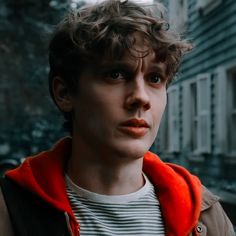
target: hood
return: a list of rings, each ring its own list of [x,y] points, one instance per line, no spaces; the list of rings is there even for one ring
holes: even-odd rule
[[[32,192],[51,205],[55,208],[63,212],[68,212],[71,229],[74,233],[73,235],[78,235],[78,229],[79,225],[77,223],[74,215],[70,206],[66,191],[66,187],[64,179],[64,169],[66,165],[66,162],[71,152],[71,138],[65,138],[58,141],[55,145],[51,150],[42,152],[35,156],[27,157],[25,161],[17,168],[6,173],[6,177],[9,178],[24,188]]]
[[[184,236],[189,234],[197,223],[200,214],[201,200],[201,184],[197,177],[193,176],[184,168],[174,164],[167,164],[161,161],[158,156],[150,152],[147,152],[144,157],[143,171],[147,175],[154,186],[160,203],[166,230],[166,235],[171,236]],[[60,211],[67,212],[70,218],[70,225],[76,236],[79,227],[73,214],[66,192],[66,188],[64,178],[64,170],[66,163],[70,155],[71,149],[71,138],[64,138],[57,143],[51,150],[43,152],[33,157],[28,157],[21,166],[13,170],[7,172],[6,176],[24,188],[34,193]]]
[[[166,234],[169,236],[185,236],[189,235],[198,222],[198,219],[200,215],[202,194],[202,188],[201,184],[199,180],[196,176],[192,175],[184,168],[175,164],[165,163],[160,160],[154,153],[148,152],[144,157],[143,169],[146,174],[155,187],[156,189],[156,193],[160,202],[162,213],[166,227]]]

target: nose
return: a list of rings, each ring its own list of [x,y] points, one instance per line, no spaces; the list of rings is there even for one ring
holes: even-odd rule
[[[148,96],[147,90],[143,76],[137,76],[134,80],[130,81],[129,84],[128,93],[125,102],[125,108],[129,110],[135,110],[142,109],[145,111],[150,109],[151,107],[149,95]]]

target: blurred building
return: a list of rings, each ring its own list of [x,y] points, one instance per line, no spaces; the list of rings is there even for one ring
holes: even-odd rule
[[[168,89],[168,104],[159,133],[158,139],[156,140],[154,148],[161,157],[167,161],[176,162],[185,166],[200,177],[205,184],[218,189],[219,191],[223,189],[232,192],[236,194],[236,77],[236,0],[163,0],[164,5],[167,7],[169,14],[169,20],[171,27],[174,23],[174,28],[192,42],[194,47],[192,51],[184,58],[181,69],[175,81]]]

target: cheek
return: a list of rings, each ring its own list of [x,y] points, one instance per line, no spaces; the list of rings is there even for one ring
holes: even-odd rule
[[[95,131],[98,129],[104,128],[105,124],[112,123],[113,121],[117,116],[116,106],[113,105],[115,104],[114,99],[112,99],[102,94],[98,95],[94,93],[90,96],[86,96],[86,100],[84,95],[82,98],[82,96],[78,98],[79,102],[76,104],[75,111],[75,118],[77,125],[78,129],[82,129],[86,126],[88,126],[86,127]]]
[[[155,99],[155,103],[153,104],[154,108],[152,112],[153,114],[153,122],[155,123],[155,127],[157,127],[158,128],[163,114],[165,110],[167,99],[166,93],[164,91],[161,97],[160,95],[159,97]]]
[[[166,105],[167,101],[167,97],[166,90],[165,91],[164,88],[162,92],[161,90],[159,96],[156,96],[154,100],[154,104],[152,105],[154,105],[156,110],[158,111],[159,115],[162,115],[163,111],[164,112]]]
[[[166,107],[167,101],[167,97],[166,92],[163,97],[162,103],[160,104],[162,104],[161,109],[161,113],[162,111],[161,115],[163,115],[164,112]]]

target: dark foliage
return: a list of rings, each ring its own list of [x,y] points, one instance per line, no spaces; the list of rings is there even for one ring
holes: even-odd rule
[[[37,1],[33,0],[1,0],[0,3],[0,100],[0,160],[4,158],[21,158],[48,148],[60,137],[64,135],[61,116],[55,107],[49,96],[47,79],[48,69],[48,42],[52,31],[61,18],[70,7],[72,3],[68,0],[58,1],[41,0]],[[82,0],[79,5],[83,4]]]

